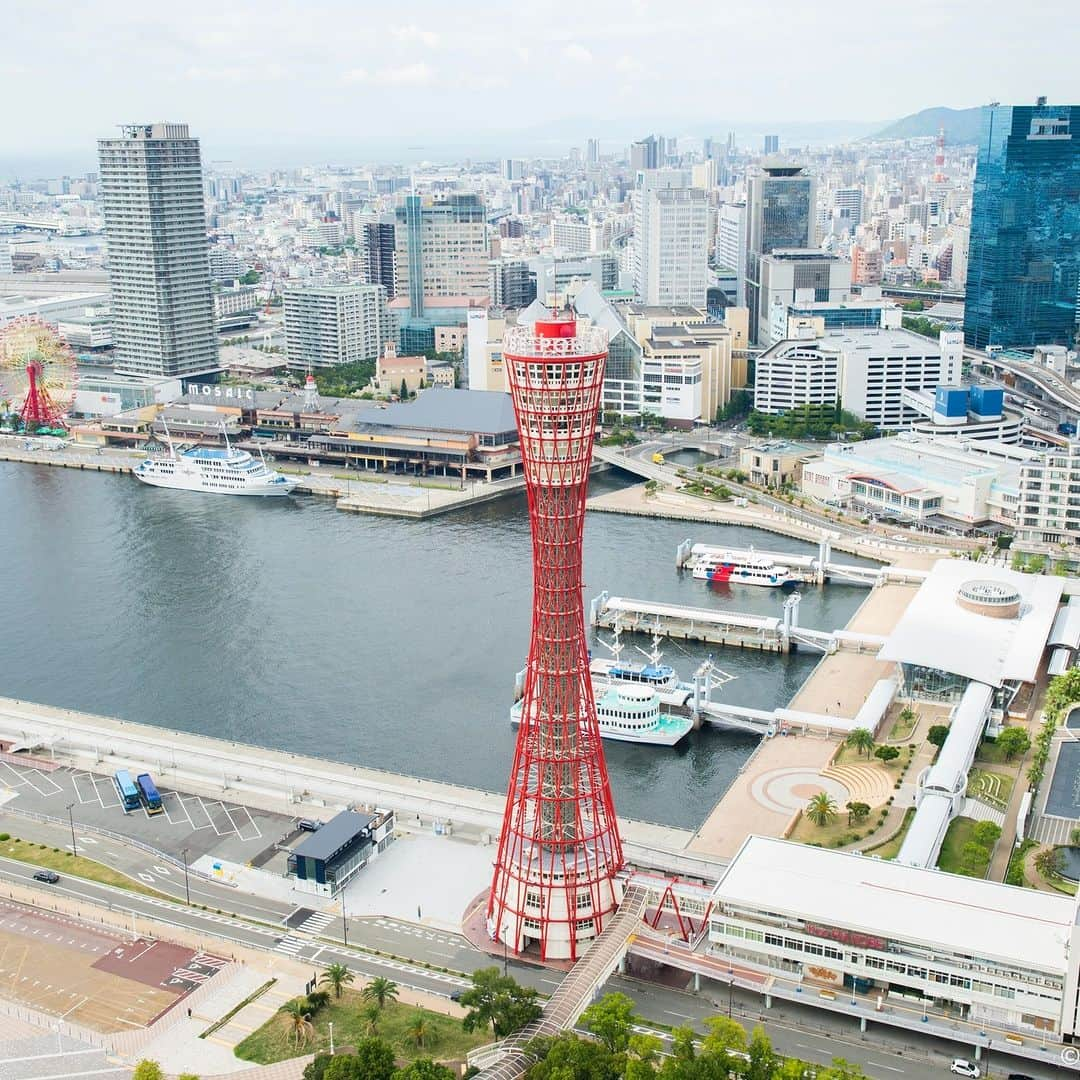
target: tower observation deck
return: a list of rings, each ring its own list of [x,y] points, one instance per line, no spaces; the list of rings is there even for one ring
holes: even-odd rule
[[[621,886],[616,877],[623,859],[589,675],[582,600],[582,540],[586,494],[607,352],[606,332],[579,326],[572,318],[557,318],[508,329],[503,347],[523,458],[532,535],[534,587],[531,638],[525,677],[521,717],[487,912],[488,933],[517,952],[538,945],[540,958],[576,958],[601,931],[619,903]]]

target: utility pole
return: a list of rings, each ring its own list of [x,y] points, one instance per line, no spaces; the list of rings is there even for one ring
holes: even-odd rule
[[[189,907],[191,903],[189,886],[188,863],[187,858],[189,849],[185,847],[182,851],[184,873],[185,895],[187,904]]]
[[[71,830],[72,848],[73,857],[77,857],[76,841],[73,820],[73,809],[74,803],[66,805],[69,816],[69,822]]]

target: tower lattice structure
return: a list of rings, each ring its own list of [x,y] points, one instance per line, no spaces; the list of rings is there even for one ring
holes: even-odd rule
[[[520,438],[532,534],[534,587],[531,636],[519,727],[487,913],[488,933],[517,952],[538,944],[541,958],[576,958],[600,932],[621,898],[622,848],[613,806],[589,672],[582,599],[582,540],[587,486],[607,352],[606,332],[559,318],[509,329],[504,342],[504,354]]]

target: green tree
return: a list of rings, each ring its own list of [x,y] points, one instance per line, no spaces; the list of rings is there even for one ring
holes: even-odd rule
[[[845,744],[849,747],[856,750],[860,755],[864,755],[868,757],[873,750],[874,746],[874,740],[872,732],[868,729],[863,727],[852,730],[845,740]]]
[[[378,1035],[378,1026],[381,1015],[381,1009],[377,1002],[369,1002],[361,1012],[360,1016],[363,1023],[363,1029],[366,1036],[372,1037]]]
[[[1042,877],[1049,880],[1059,876],[1064,868],[1064,855],[1059,847],[1047,847],[1038,852],[1033,860],[1035,868]]]
[[[725,1059],[730,1051],[746,1053],[747,1041],[745,1029],[736,1021],[728,1017],[718,1016],[705,1020],[709,1032],[702,1041],[702,1053],[712,1055],[718,1055]]]
[[[372,979],[362,990],[363,999],[376,1005],[381,1010],[388,1001],[396,1000],[399,991],[396,982],[380,976]]]
[[[310,1013],[306,998],[298,998],[285,1002],[279,1009],[289,1033],[292,1037],[295,1045],[299,1046],[301,1040],[306,1041],[313,1029],[310,1019]],[[153,1078],[145,1078],[145,1080],[153,1080]]]
[[[1080,846],[1080,826],[1076,826],[1070,832],[1070,837],[1069,842],[1071,846]]]
[[[472,986],[461,994],[458,1002],[468,1011],[462,1022],[464,1030],[468,1032],[491,1025],[495,1039],[504,1037],[522,1028],[540,1015],[542,1010],[537,1001],[537,991],[531,987],[522,987],[511,977],[501,975],[497,967],[480,968],[472,973]]]
[[[446,1066],[436,1063],[430,1059],[418,1059],[406,1067],[395,1071],[391,1080],[456,1080],[457,1074]]]
[[[893,746],[884,745],[877,747],[874,751],[874,756],[881,760],[886,765],[890,762],[898,758],[900,754],[900,750]]]
[[[848,812],[848,825],[856,824],[862,821],[869,816],[871,809],[870,805],[866,803],[856,801],[846,803],[846,808]]]
[[[353,983],[354,975],[346,966],[340,963],[333,963],[328,966],[319,980],[320,984],[330,986],[336,999],[341,997],[343,987]]]
[[[624,1080],[648,1080],[655,1075],[655,1068],[660,1059],[664,1044],[660,1038],[650,1035],[635,1033],[630,1036],[627,1053]]]
[[[333,1059],[328,1053],[318,1053],[308,1065],[303,1070],[303,1080],[324,1080],[324,1075],[327,1068]]]
[[[200,1080],[200,1077],[196,1074],[188,1072],[178,1074],[177,1080]]]
[[[409,396],[406,380],[402,378],[399,392],[399,396],[402,401],[408,400]]]
[[[622,993],[609,993],[585,1009],[581,1017],[581,1025],[593,1033],[612,1053],[622,1053],[627,1050],[632,1029],[634,1002]]]
[[[566,1032],[554,1037],[535,1040],[529,1044],[529,1051],[538,1058],[527,1074],[529,1080],[620,1080],[622,1073],[622,1061],[602,1044]]]
[[[418,1048],[423,1048],[431,1035],[431,1028],[422,1010],[418,1009],[408,1026],[407,1031],[408,1036]]]
[[[834,1058],[829,1068],[825,1070],[819,1070],[817,1074],[818,1080],[867,1080],[865,1072],[858,1067],[849,1063],[844,1058]]]
[[[136,1065],[132,1075],[132,1080],[164,1080],[164,1074],[160,1065],[157,1061],[149,1059],[144,1059]]]
[[[356,1080],[391,1080],[395,1070],[394,1051],[391,1045],[379,1038],[364,1038],[357,1042],[353,1058],[356,1064]],[[336,1080],[328,1074],[324,1080]]]
[[[1030,737],[1025,729],[1016,726],[1006,728],[997,736],[997,744],[1005,755],[1006,760],[1010,760],[1018,754],[1023,755],[1030,749],[1031,743]]]
[[[972,829],[972,834],[974,841],[990,850],[1001,836],[1002,830],[995,822],[986,820],[976,822]]]
[[[780,1061],[778,1055],[774,1052],[769,1039],[763,1028],[759,1025],[752,1030],[747,1050],[750,1059],[746,1073],[747,1080],[771,1080]]]
[[[944,744],[947,738],[949,731],[949,725],[932,725],[929,729],[927,735],[927,741],[940,749]]]
[[[961,849],[960,858],[961,873],[970,876],[979,876],[983,874],[990,857],[990,849],[973,840],[964,843]]]
[[[835,803],[827,792],[823,791],[813,796],[808,802],[805,812],[807,817],[821,828],[825,826],[835,819],[838,811]]]

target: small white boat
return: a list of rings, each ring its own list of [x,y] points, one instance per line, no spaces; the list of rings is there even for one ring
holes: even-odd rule
[[[768,557],[742,553],[722,552],[695,563],[693,567],[693,577],[717,583],[742,584],[769,587],[794,588],[801,580],[789,567],[775,563]]]

